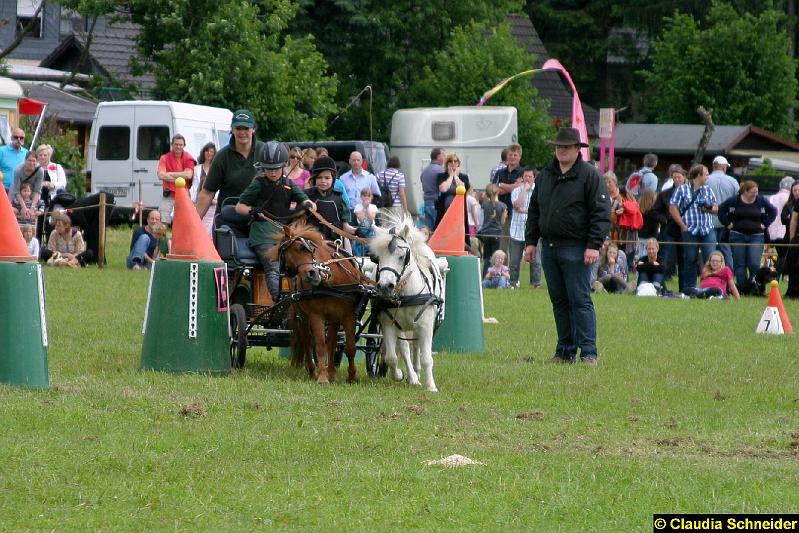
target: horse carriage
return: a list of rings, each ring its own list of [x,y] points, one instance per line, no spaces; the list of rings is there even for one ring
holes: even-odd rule
[[[339,242],[326,242],[315,228],[299,221],[283,227],[284,233],[271,252],[279,265],[279,296],[274,302],[268,290],[266,276],[256,255],[247,243],[248,217],[234,213],[235,198],[228,198],[216,214],[214,242],[228,269],[230,302],[231,362],[234,369],[243,367],[248,346],[292,347],[292,365],[304,365],[312,376],[317,373],[319,383],[335,379],[337,363],[344,353],[348,359],[348,381],[356,380],[355,350],[364,352],[367,374],[373,378],[388,371],[392,379],[401,380],[404,374],[398,367],[397,347],[402,356],[410,385],[420,385],[419,373],[423,371],[427,390],[436,391],[432,373],[432,340],[435,328],[443,318],[445,260],[436,259],[409,218],[396,219],[386,214],[388,228],[376,228],[376,235],[372,240],[373,260],[354,257],[343,250]]]
[[[267,277],[257,256],[247,242],[250,218],[236,213],[234,207],[238,198],[228,198],[215,215],[214,243],[228,270],[230,309],[230,349],[231,363],[234,368],[242,368],[246,360],[246,352],[249,346],[291,348],[293,365],[305,364],[311,370],[312,361],[306,356],[313,349],[324,354],[331,353],[333,357],[324,357],[338,363],[346,350],[354,357],[356,348],[365,355],[367,375],[373,377],[379,374],[379,356],[382,340],[378,321],[373,319],[368,303],[374,290],[364,272],[364,260],[347,255],[333,243],[323,242],[319,233],[299,222],[285,227],[284,237],[273,247],[279,266],[279,297],[274,301],[267,287]],[[325,338],[324,332],[310,330],[312,326],[306,319],[309,311],[326,312],[325,322],[336,323],[336,331],[326,337],[335,341],[330,347],[309,346],[309,338]],[[329,367],[321,371],[321,375],[327,374]],[[300,276],[300,270],[309,274]],[[312,325],[318,328],[318,321]]]

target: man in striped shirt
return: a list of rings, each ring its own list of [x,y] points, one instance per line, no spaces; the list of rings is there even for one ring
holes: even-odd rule
[[[404,173],[400,169],[400,161],[398,156],[392,156],[387,163],[387,168],[377,175],[377,179],[379,187],[387,187],[392,199],[392,205],[389,209],[399,216],[402,213],[409,213],[405,191],[406,186]]]
[[[681,240],[684,245],[683,251],[684,287],[679,287],[682,293],[687,289],[696,287],[698,253],[701,247],[703,261],[707,261],[710,255],[716,248],[716,235],[713,229],[713,221],[710,215],[718,213],[718,202],[712,189],[707,185],[708,169],[703,165],[698,164],[691,167],[688,176],[688,181],[674,191],[670,200],[669,212],[681,231]]]
[[[535,185],[536,169],[532,167],[524,167],[522,177],[522,185],[514,189],[511,193],[512,212],[509,230],[510,239],[509,244],[509,258],[510,284],[511,288],[519,288],[520,267],[524,249],[525,228],[527,219],[527,213],[530,200]],[[530,284],[535,288],[541,288],[540,246],[537,246],[537,253],[530,265]]]

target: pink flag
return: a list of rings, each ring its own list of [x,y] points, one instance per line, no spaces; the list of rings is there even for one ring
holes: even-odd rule
[[[550,59],[543,64],[542,69],[547,70],[557,70],[561,72],[568,82],[573,92],[572,115],[572,127],[577,128],[579,132],[581,141],[587,144],[588,138],[586,126],[582,108],[579,96],[575,86],[569,73],[561,64],[557,59]],[[582,148],[581,153],[584,161],[589,161],[590,157],[588,148]]]

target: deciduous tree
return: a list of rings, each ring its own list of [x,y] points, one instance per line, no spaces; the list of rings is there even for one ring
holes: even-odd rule
[[[715,124],[753,124],[791,138],[795,135],[795,124],[792,116],[797,89],[796,68],[790,39],[782,27],[782,14],[774,10],[766,10],[757,15],[736,12],[731,6],[715,2],[703,26],[690,15],[678,14],[666,19],[666,30],[653,44],[651,69],[642,73],[653,92],[648,105],[652,117],[659,123],[698,123],[700,119],[695,110],[701,105],[712,111]]]
[[[296,6],[289,0],[251,0],[232,2],[200,0],[129,0],[134,21],[143,25],[138,47],[143,60],[138,64],[139,71],[151,70],[156,78],[155,97],[230,108],[247,107],[254,113],[258,122],[259,135],[263,138],[292,139],[311,138],[323,134],[328,119],[335,111],[334,97],[337,86],[336,76],[328,74],[328,65],[311,35],[295,38],[286,35],[288,21],[295,15]]]
[[[506,77],[531,68],[535,58],[515,43],[506,23],[488,31],[483,24],[475,24],[453,30],[445,48],[434,55],[432,64],[424,68],[421,79],[414,84],[404,101],[420,106],[474,105],[484,92]],[[552,148],[546,142],[553,130],[547,113],[548,102],[539,98],[529,76],[515,79],[489,101],[491,105],[516,106],[518,113],[519,142],[524,146],[524,162],[541,164],[552,158]]]

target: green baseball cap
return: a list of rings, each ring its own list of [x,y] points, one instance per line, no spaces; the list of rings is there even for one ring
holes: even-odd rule
[[[231,126],[232,128],[239,127],[255,128],[255,121],[252,114],[249,110],[243,109],[239,109],[233,113],[233,117]]]

